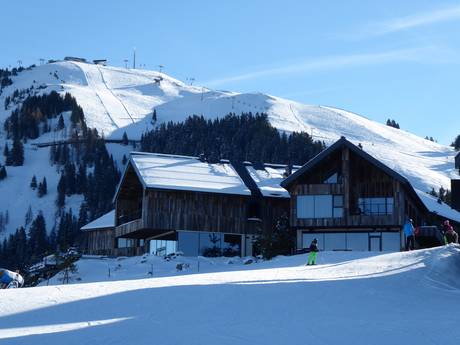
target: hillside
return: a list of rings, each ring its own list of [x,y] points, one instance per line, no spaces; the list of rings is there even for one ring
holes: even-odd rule
[[[320,253],[318,266],[304,267],[305,255],[277,258],[272,261],[243,265],[239,259],[234,259],[233,265],[221,260],[201,259],[201,273],[196,274],[196,258],[178,258],[168,262],[156,257],[147,256],[120,260],[83,259],[78,262],[80,283],[69,285],[56,285],[4,291],[0,313],[0,337],[2,344],[88,344],[99,343],[122,344],[236,344],[376,344],[458,344],[458,328],[460,276],[460,249],[454,245],[425,250],[391,254],[331,252]],[[176,272],[174,268],[177,262],[191,263],[190,269],[184,272]],[[147,276],[153,264],[154,278]],[[112,277],[108,278],[108,268],[112,268]]]
[[[203,87],[187,85],[162,73],[151,71],[119,68],[82,63],[63,61],[35,67],[12,77],[13,84],[4,88],[0,97],[0,148],[3,152],[5,141],[4,122],[21,100],[5,109],[5,99],[12,96],[15,90],[28,89],[34,85],[32,93],[43,94],[54,90],[61,93],[70,92],[83,109],[88,127],[95,128],[107,138],[120,139],[125,131],[130,139],[139,139],[144,132],[163,122],[180,121],[193,114],[214,118],[228,113],[257,112],[267,112],[270,123],[281,131],[305,131],[313,135],[313,139],[324,140],[328,145],[343,135],[355,143],[361,143],[365,150],[408,178],[422,193],[441,187],[450,188],[450,178],[458,176],[453,163],[455,152],[449,147],[426,140],[403,130],[398,130],[346,111],[330,107],[307,105],[260,93],[241,93],[211,90]],[[50,166],[47,159],[49,148],[37,148],[33,144],[65,139],[70,133],[53,131],[25,144],[25,163],[24,167],[8,168],[8,178],[0,183],[0,195],[14,195],[14,198],[0,198],[0,212],[9,213],[8,233],[24,223],[24,215],[30,203],[35,215],[41,209],[45,214],[48,228],[54,224],[54,204],[58,175],[55,167]],[[28,185],[34,173],[39,179],[47,177],[49,194],[38,200]],[[109,149],[121,167],[121,158],[131,150],[130,146],[110,144]],[[82,199],[77,196],[69,199],[66,205],[77,211]],[[152,115],[155,108],[158,122],[152,123]]]

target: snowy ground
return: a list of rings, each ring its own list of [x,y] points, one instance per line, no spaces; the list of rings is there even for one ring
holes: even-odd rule
[[[460,248],[451,246],[406,253],[385,254],[324,252],[319,255],[319,266],[304,267],[305,254],[246,265],[235,259],[233,264],[228,264],[228,259],[200,260],[200,270],[205,273],[197,273],[197,259],[182,258],[167,262],[151,257],[116,260],[84,259],[79,262],[81,284],[45,286],[36,288],[2,291],[2,307],[0,311],[0,340],[3,344],[200,344],[458,344],[460,333],[458,322],[460,315]],[[174,268],[178,261],[191,264],[189,271],[177,273]],[[153,263],[153,278],[146,278]],[[108,274],[109,267],[113,270],[109,279]]]

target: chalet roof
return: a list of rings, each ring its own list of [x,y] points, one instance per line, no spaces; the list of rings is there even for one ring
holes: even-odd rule
[[[443,202],[439,202],[438,199],[432,196],[425,192],[419,190],[415,190],[422,201],[431,212],[439,215],[440,216],[460,223],[460,213]]]
[[[226,162],[213,164],[203,161],[196,157],[150,153],[140,153],[136,152],[131,154],[130,161],[145,188],[194,191],[228,194],[245,195],[251,195],[251,191],[246,185],[231,164]]]
[[[343,148],[344,146],[350,149],[354,153],[373,164],[386,173],[402,183],[407,189],[410,194],[417,199],[427,211],[435,213],[443,217],[448,218],[457,222],[460,222],[460,212],[457,211],[451,208],[445,203],[439,204],[436,199],[432,198],[426,193],[414,188],[412,183],[404,176],[398,172],[390,168],[379,160],[375,158],[356,145],[349,141],[344,137],[342,137],[332,145],[318,154],[294,173],[281,182],[282,187],[287,188],[291,185],[301,176],[312,169],[323,161],[324,159],[337,150]]]
[[[280,185],[288,165],[274,164],[253,164],[249,162],[236,162],[223,159],[218,163],[210,163],[202,160],[198,157],[165,154],[138,152],[132,152],[129,165],[133,168],[145,188],[152,188],[172,190],[182,190],[217,193],[243,195],[259,197],[290,198],[289,193]],[[122,178],[115,194],[114,202],[119,191],[123,178]],[[295,172],[300,166],[294,166],[290,169]],[[125,172],[129,169],[127,165]]]
[[[281,186],[281,182],[285,179],[286,165],[264,164],[263,167],[256,167],[251,164],[245,164],[245,167],[248,172],[250,176],[257,186],[263,196],[265,197],[290,198],[289,192]],[[291,168],[293,172],[299,169],[299,166],[295,166]]]
[[[82,227],[81,230],[85,231],[89,231],[104,228],[110,228],[115,226],[115,210],[112,210]]]

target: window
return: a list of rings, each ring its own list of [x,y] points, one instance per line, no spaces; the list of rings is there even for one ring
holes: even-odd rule
[[[302,195],[297,197],[297,218],[339,218],[343,217],[343,195]]]
[[[200,255],[213,257],[214,256],[228,256],[228,257],[241,255],[241,235],[237,235],[218,233],[194,231],[178,231],[178,250],[183,252],[185,256],[195,256]]]
[[[389,215],[393,214],[394,202],[393,198],[376,197],[374,198],[359,198],[358,201],[359,207],[361,214],[368,215]]]
[[[336,173],[338,172],[334,173],[325,180],[324,181],[323,183],[326,184],[337,184],[338,182],[338,173]]]
[[[343,217],[343,196],[341,195],[334,195],[333,200],[333,217],[335,218],[339,218]]]
[[[117,248],[128,248],[135,247],[135,241],[132,239],[118,238],[117,241]]]
[[[331,218],[332,216],[332,196],[330,195],[316,195],[318,196],[314,196],[314,211],[315,215],[314,218]]]

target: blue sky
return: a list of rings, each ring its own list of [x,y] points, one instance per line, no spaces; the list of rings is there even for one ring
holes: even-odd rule
[[[19,59],[26,65],[37,63],[40,58],[61,58],[68,55],[108,59],[110,64],[122,66],[124,59],[132,60],[132,50],[136,47],[138,63],[152,70],[161,63],[165,72],[182,80],[193,77],[199,85],[242,92],[260,91],[310,104],[330,105],[349,110],[381,122],[393,117],[404,128],[422,136],[432,136],[444,143],[450,143],[460,132],[459,86],[460,82],[460,2],[415,0],[395,1],[289,1],[236,1],[146,1],[46,0],[38,1],[2,0],[0,5],[2,34],[2,48],[0,54],[0,67],[16,66]]]

